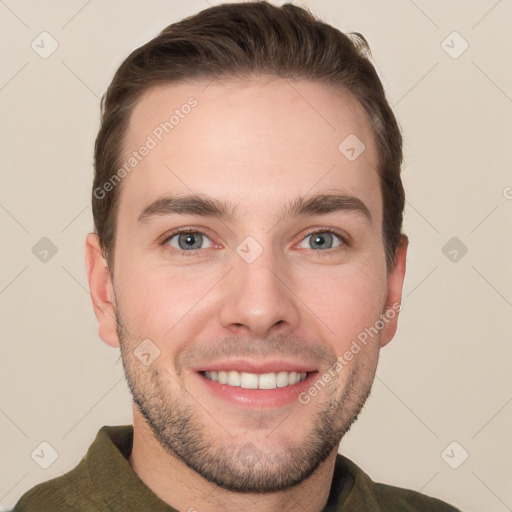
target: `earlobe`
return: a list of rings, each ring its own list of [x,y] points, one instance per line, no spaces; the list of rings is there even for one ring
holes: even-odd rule
[[[406,267],[406,257],[408,244],[408,240],[407,236],[403,235],[395,255],[393,268],[390,273],[387,280],[388,288],[388,292],[384,309],[383,314],[385,322],[381,335],[381,347],[383,347],[393,339],[397,329],[398,318],[401,307],[403,285]]]
[[[94,233],[89,233],[86,238],[85,247],[85,256],[89,287],[95,315],[98,322],[98,333],[100,337],[104,342],[113,347],[119,347],[119,340],[117,334],[117,326],[116,321],[114,295],[111,277],[108,265],[104,257],[99,240],[98,235]]]

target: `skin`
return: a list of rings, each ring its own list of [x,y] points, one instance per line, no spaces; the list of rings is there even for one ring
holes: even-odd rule
[[[394,267],[387,273],[382,235],[382,206],[376,147],[363,108],[348,94],[317,83],[260,77],[244,81],[230,80],[156,86],[145,93],[134,108],[125,143],[126,155],[143,144],[149,134],[192,95],[199,103],[121,182],[113,273],[106,264],[96,234],[89,234],[86,241],[87,272],[100,338],[113,347],[120,347],[124,368],[134,399],[134,443],[129,462],[142,480],[164,501],[179,510],[296,510],[300,502],[311,511],[320,511],[327,501],[339,442],[357,416],[371,389],[380,349],[395,336],[398,313],[306,405],[294,400],[283,405],[238,405],[211,391],[197,370],[202,364],[223,359],[261,362],[283,360],[315,366],[308,382],[315,383],[350,347],[354,339],[401,299],[407,247],[405,236],[395,258]],[[203,194],[237,207],[231,220],[188,214],[159,215],[138,223],[139,214],[154,200],[173,194]],[[337,191],[359,199],[369,209],[371,221],[359,212],[347,211],[279,218],[282,208],[297,198]],[[162,244],[180,226],[204,232],[203,243],[195,254],[181,255],[178,236]],[[367,147],[355,161],[349,161],[337,148],[349,134],[355,134]],[[248,236],[255,238],[263,252],[249,264],[235,249]],[[161,353],[148,367],[134,355],[135,348],[147,338]],[[309,233],[313,228],[323,233],[318,245]],[[324,431],[314,431],[316,425],[325,425]],[[233,489],[237,482],[247,491]]]

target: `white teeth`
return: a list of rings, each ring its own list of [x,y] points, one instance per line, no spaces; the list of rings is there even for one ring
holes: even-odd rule
[[[243,372],[240,375],[240,387],[242,387],[246,389],[258,389],[259,383],[259,379],[257,374],[254,374]]]
[[[239,373],[235,371],[229,371],[227,374],[227,384],[231,386],[240,386],[241,380],[240,373]]]
[[[259,376],[259,389],[275,389],[276,387],[276,382],[277,378],[275,373],[269,373],[267,374],[263,374]]]
[[[244,372],[230,371],[209,371],[204,373],[206,378],[221,384],[225,384],[236,387],[241,387],[247,389],[272,389],[286,387],[300,382],[306,379],[308,374],[305,372],[281,372],[275,373],[257,374]]]
[[[277,381],[276,383],[277,387],[285,387],[289,385],[289,381],[288,372],[279,372],[277,375]]]

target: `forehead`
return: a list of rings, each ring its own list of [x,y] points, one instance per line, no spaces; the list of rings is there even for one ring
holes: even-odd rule
[[[131,115],[121,160],[137,159],[122,183],[119,210],[119,222],[124,213],[132,217],[151,201],[170,194],[189,193],[207,194],[228,202],[241,203],[239,207],[253,213],[255,209],[279,208],[292,197],[314,193],[324,193],[334,188],[362,199],[380,217],[381,201],[376,147],[367,117],[361,105],[348,93],[315,82],[264,78],[241,81],[236,79],[160,85],[147,91],[137,103]]]

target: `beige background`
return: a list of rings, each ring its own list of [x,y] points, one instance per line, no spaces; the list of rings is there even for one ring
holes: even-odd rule
[[[358,31],[368,37],[378,69],[405,134],[406,160],[403,175],[407,196],[405,228],[411,240],[401,321],[396,339],[382,351],[373,393],[357,423],[343,441],[340,450],[361,466],[374,480],[414,489],[446,500],[469,512],[500,512],[512,509],[512,388],[511,384],[512,242],[512,175],[511,171],[512,115],[512,2],[508,0],[455,1],[397,0],[382,2],[312,0],[294,3],[309,5],[313,12],[345,31]],[[1,345],[0,406],[0,510],[10,509],[22,493],[37,483],[61,475],[77,464],[102,425],[131,423],[131,402],[117,352],[99,340],[87,287],[83,249],[85,234],[93,228],[90,204],[92,149],[99,121],[99,100],[121,60],[167,25],[214,3],[203,1],[72,1],[0,0],[0,36],[3,50],[0,74],[1,142],[0,226],[2,237],[0,276]],[[42,31],[48,31],[59,45],[54,54],[43,60],[30,46]],[[30,455],[45,440],[58,451],[58,458],[47,470],[39,467]],[[48,237],[59,251],[44,264],[31,249],[43,237]],[[441,249],[454,236],[469,250],[453,262],[453,248]],[[457,470],[449,467],[460,462],[465,449],[470,456]],[[440,456],[452,441],[459,443],[446,457]],[[466,40],[470,47],[456,59],[451,57],[462,49]]]

